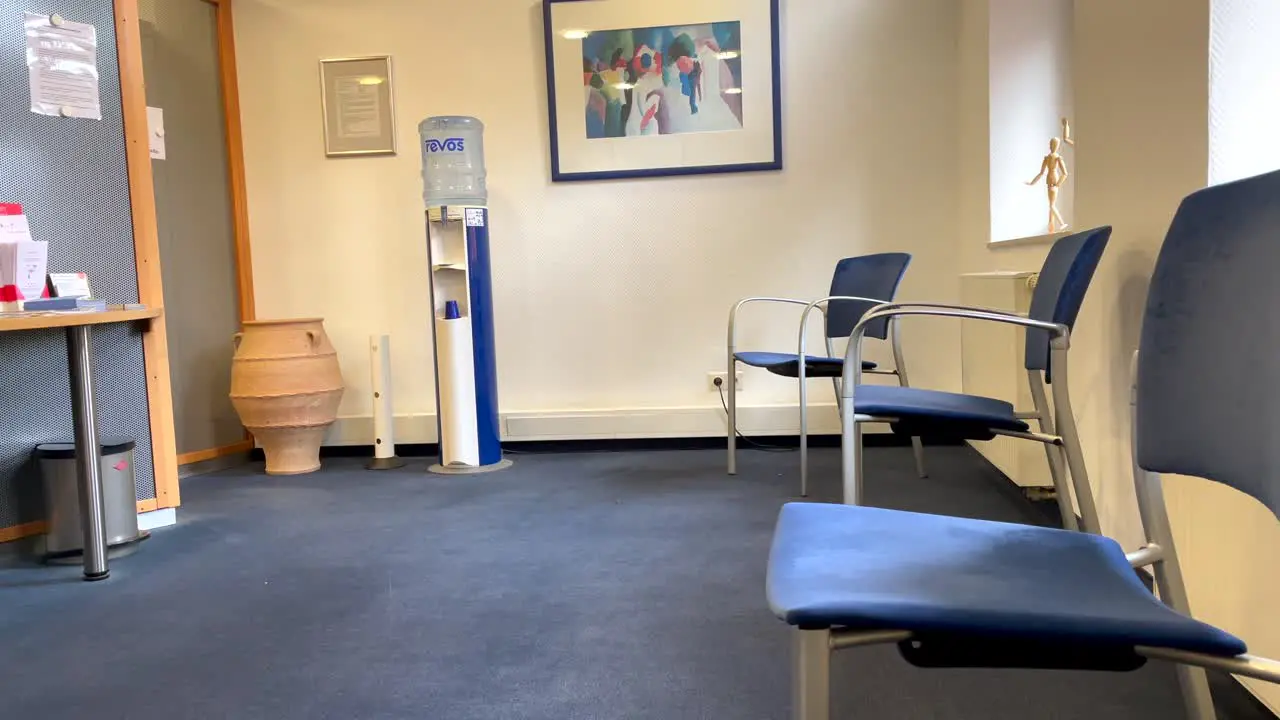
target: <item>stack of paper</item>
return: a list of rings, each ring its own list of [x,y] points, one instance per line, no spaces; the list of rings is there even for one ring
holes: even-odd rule
[[[0,203],[0,311],[20,311],[24,301],[48,296],[46,278],[48,243],[32,240],[27,219],[23,213],[21,205]]]

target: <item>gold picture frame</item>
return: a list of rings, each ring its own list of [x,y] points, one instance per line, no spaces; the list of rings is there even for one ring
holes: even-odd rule
[[[396,130],[391,56],[376,56],[324,59],[320,61],[320,73],[325,152],[327,157],[374,155],[392,155],[396,153]]]

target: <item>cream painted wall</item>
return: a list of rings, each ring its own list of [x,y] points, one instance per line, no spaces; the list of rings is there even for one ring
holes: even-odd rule
[[[1128,362],[1137,343],[1147,286],[1161,242],[1181,198],[1208,183],[1211,160],[1210,105],[1210,0],[1170,3],[1165,0],[1076,0],[1075,5],[1076,209],[1078,228],[1111,223],[1116,230],[1079,319],[1072,347],[1072,399],[1105,532],[1133,549],[1141,540],[1129,460]],[[1195,614],[1245,637],[1255,653],[1280,657],[1280,628],[1273,620],[1274,599],[1280,592],[1280,581],[1267,570],[1280,550],[1280,530],[1273,516],[1252,499],[1198,478],[1167,478],[1167,498]],[[989,248],[983,235],[989,222],[981,193],[989,180],[973,146],[982,142],[974,133],[985,121],[986,104],[969,97],[988,73],[980,56],[988,0],[965,0],[961,22],[962,150],[961,267],[968,272],[1038,268],[1048,250],[1046,246]],[[1271,708],[1280,710],[1280,692],[1272,685],[1248,683]],[[1232,116],[1227,108],[1215,108],[1221,117]]]
[[[1090,453],[1090,464],[1104,527],[1130,545],[1138,542],[1128,443],[1129,361],[1138,339],[1148,279],[1172,216],[1183,196],[1206,185],[1208,174],[1208,0],[1169,3],[1153,0],[1114,3],[1103,0],[1079,0],[1076,19],[1076,108],[1080,130],[1076,153],[1078,177],[1076,210],[1080,227],[1112,224],[1116,230],[1079,322],[1073,357],[1074,403]]]
[[[434,411],[416,122],[432,114],[474,114],[485,121],[492,214],[500,393],[503,413],[559,414],[598,410],[601,423],[611,415],[643,412],[659,419],[698,413],[696,427],[671,423],[674,435],[724,429],[718,396],[708,390],[707,372],[723,369],[726,315],[733,300],[752,294],[823,296],[836,259],[863,253],[904,250],[915,254],[901,297],[956,298],[957,156],[956,7],[946,0],[848,0],[836,3],[784,3],[783,48],[786,171],[779,173],[573,184],[550,184],[540,4],[537,0],[442,0],[428,4],[384,0],[237,0],[236,27],[257,305],[260,317],[323,316],[338,349],[348,390],[340,412],[351,419],[369,416],[367,347],[369,333],[392,333],[397,415],[419,418]],[[396,157],[326,160],[322,151],[317,64],[322,57],[393,55],[400,151]],[[950,324],[922,321],[910,327],[905,341],[915,383],[957,389],[957,329]],[[740,347],[794,348],[796,312],[759,310],[743,331]],[[794,405],[795,383],[752,372],[741,401],[748,406]],[[424,441],[432,426],[406,422],[399,441]],[[366,425],[349,424],[342,440],[370,442]],[[785,410],[784,423],[794,432],[794,411]]]

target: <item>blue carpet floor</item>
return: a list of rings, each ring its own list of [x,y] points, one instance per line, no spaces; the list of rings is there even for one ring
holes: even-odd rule
[[[782,720],[789,710],[787,629],[767,612],[763,591],[766,553],[777,508],[796,493],[796,454],[743,451],[737,478],[724,475],[721,450],[514,456],[516,467],[499,475],[431,477],[421,461],[392,472],[368,472],[355,460],[328,460],[320,474],[269,479],[255,466],[186,481],[178,526],[157,531],[137,555],[114,562],[110,581],[81,583],[76,568],[52,569],[13,563],[0,570],[0,705],[6,718],[133,720],[410,718],[434,720]],[[917,670],[905,664],[891,647],[842,652],[835,658],[835,717],[862,720],[1178,719],[1182,716],[1172,668],[1158,662],[1130,674]],[[929,448],[933,478],[915,478],[909,449],[872,449],[866,462],[869,505],[1023,522],[1046,522],[1027,503],[1001,490],[990,469],[968,448]],[[838,451],[817,450],[812,464],[820,501],[837,499]],[[1266,716],[1238,692],[1221,692],[1222,720],[1260,720]]]

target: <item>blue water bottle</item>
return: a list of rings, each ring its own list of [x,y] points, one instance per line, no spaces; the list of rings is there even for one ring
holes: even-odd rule
[[[483,123],[476,118],[461,116],[440,116],[426,119],[419,124],[419,130],[423,163],[424,200],[427,207],[450,206],[487,206],[487,193],[483,146]]]

